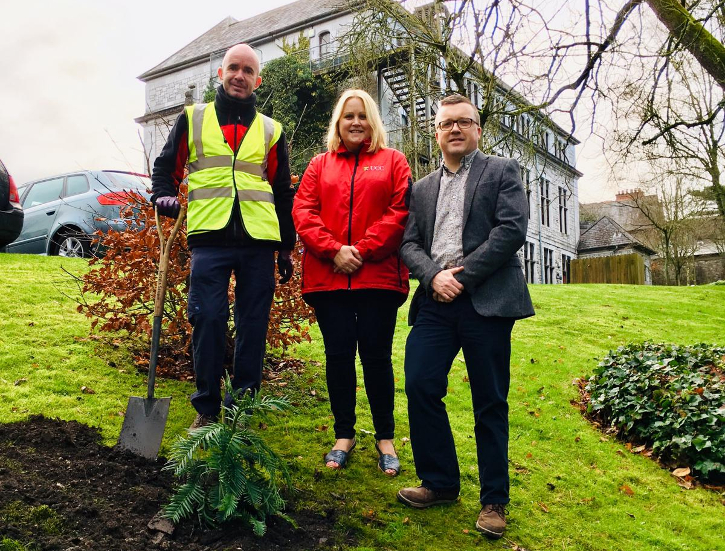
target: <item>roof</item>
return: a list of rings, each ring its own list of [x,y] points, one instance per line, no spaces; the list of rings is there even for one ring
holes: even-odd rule
[[[608,216],[603,216],[588,228],[582,232],[579,242],[578,251],[580,253],[597,250],[608,249],[616,250],[628,247],[637,248],[649,254],[654,254],[655,252],[630,234],[620,225]]]
[[[664,218],[663,208],[661,203],[656,195],[647,195],[635,200],[629,199],[591,203],[581,203],[580,208],[581,215],[588,215],[596,219],[606,216],[615,221],[628,231],[640,230],[651,227],[652,223],[645,213],[652,217]]]
[[[207,59],[210,55],[242,42],[253,44],[263,42],[300,27],[334,16],[351,9],[351,0],[299,0],[292,3],[241,21],[229,16],[162,62],[138,77],[142,81],[146,81],[153,77],[177,70],[182,67]]]

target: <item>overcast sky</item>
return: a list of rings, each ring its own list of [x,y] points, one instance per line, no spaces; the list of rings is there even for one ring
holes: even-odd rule
[[[294,0],[237,1],[221,0],[101,0],[6,0],[0,23],[0,157],[19,185],[29,180],[78,169],[114,169],[143,171],[143,157],[135,118],[144,114],[144,86],[136,77],[159,63],[228,16],[241,20],[289,3]],[[596,179],[596,147],[593,143],[590,151],[579,152],[578,169],[587,174],[580,182],[581,198],[587,200],[605,200],[614,194]]]
[[[18,184],[33,179],[81,168],[143,170],[143,155],[134,118],[144,114],[144,85],[136,77],[156,65],[229,15],[240,20],[289,3],[294,0],[266,0],[262,2],[218,0],[160,0],[9,0],[4,3],[0,20],[0,156]]]

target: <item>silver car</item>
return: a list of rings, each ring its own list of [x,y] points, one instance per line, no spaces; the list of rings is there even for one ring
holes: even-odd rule
[[[7,246],[7,253],[28,253],[80,257],[86,257],[102,252],[102,245],[92,235],[98,230],[106,232],[111,228],[122,232],[127,225],[120,215],[123,206],[136,204],[150,197],[151,181],[147,176],[128,172],[114,171],[81,171],[30,182],[18,188],[25,216],[22,231],[16,240]]]

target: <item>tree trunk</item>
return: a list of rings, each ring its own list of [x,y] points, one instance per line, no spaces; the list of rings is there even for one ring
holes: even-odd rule
[[[717,82],[725,90],[725,46],[720,42],[699,23],[693,17],[687,9],[676,0],[645,0],[657,17],[665,26],[673,37],[681,41],[683,46],[696,58],[701,65]]]

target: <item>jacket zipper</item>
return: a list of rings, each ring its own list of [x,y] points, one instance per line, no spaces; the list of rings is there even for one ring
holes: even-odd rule
[[[355,155],[355,162],[352,175],[351,181],[350,200],[349,212],[348,231],[348,246],[352,245],[351,239],[352,229],[353,204],[354,190],[354,184],[356,172],[358,166],[359,156],[359,150]],[[348,274],[348,290],[351,290],[351,286],[352,274]]]
[[[238,124],[241,124],[241,115],[237,113],[234,125],[234,143],[236,146],[233,150],[233,157],[232,172],[234,192],[234,201],[232,211],[230,214],[230,222],[234,214],[235,210],[239,207],[240,211],[240,220],[243,232],[247,234],[240,208],[237,197],[238,188],[237,190],[235,169],[238,152],[241,148],[242,143],[246,137],[252,124],[256,118],[256,113],[247,131],[242,137],[241,141],[237,144],[237,132]],[[234,238],[237,238],[236,232],[234,232]]]

